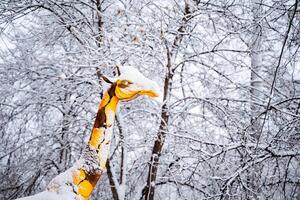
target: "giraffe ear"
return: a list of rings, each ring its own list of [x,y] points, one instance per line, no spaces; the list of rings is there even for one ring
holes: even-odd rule
[[[117,76],[120,76],[121,74],[120,67],[121,65],[120,64],[116,64],[116,66],[115,67]]]
[[[103,75],[101,75],[101,78],[107,83],[112,84],[118,80],[115,78],[110,77]]]

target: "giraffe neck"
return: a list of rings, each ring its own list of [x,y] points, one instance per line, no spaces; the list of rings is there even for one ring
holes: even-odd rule
[[[95,186],[99,179],[105,169],[106,163],[109,156],[110,142],[111,142],[113,125],[116,111],[119,99],[115,95],[115,85],[113,84],[109,90],[105,93],[100,104],[99,105],[97,114],[92,131],[88,144],[83,151],[83,152],[79,161],[79,166],[73,173],[73,183],[77,189],[76,194],[82,199],[88,199]]]
[[[112,85],[110,89],[106,92],[105,93],[99,106],[97,114],[92,131],[88,144],[90,149],[96,150],[98,156],[98,160],[100,164],[100,168],[101,170],[105,169],[106,162],[108,158],[109,154],[109,149],[112,135],[112,131],[115,118],[116,111],[119,100],[118,99],[115,95],[115,85]]]

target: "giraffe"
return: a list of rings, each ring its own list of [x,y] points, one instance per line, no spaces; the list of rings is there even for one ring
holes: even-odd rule
[[[104,81],[110,84],[109,88],[105,93],[98,107],[98,111],[96,117],[88,143],[85,147],[80,157],[73,166],[64,172],[56,176],[49,184],[45,191],[32,196],[22,198],[18,200],[36,200],[40,199],[47,200],[88,200],[92,192],[104,171],[109,154],[109,150],[112,137],[112,130],[119,101],[130,101],[139,96],[144,95],[156,100],[160,101],[162,96],[157,83],[143,76],[136,68],[129,66],[120,67],[121,74],[115,78],[102,77]]]

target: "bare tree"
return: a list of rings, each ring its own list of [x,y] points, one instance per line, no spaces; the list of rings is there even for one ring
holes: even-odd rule
[[[138,1],[85,0],[75,1],[42,1],[29,1],[1,1],[0,6],[1,47],[0,58],[1,152],[1,198],[10,199],[35,193],[44,189],[49,180],[70,165],[81,151],[81,145],[88,135],[102,87],[97,76],[103,73],[113,74],[115,63],[134,65],[149,78],[157,81],[164,91],[165,101],[160,109],[150,101],[138,99],[123,106],[118,117],[120,124],[114,128],[115,136],[107,172],[91,199],[189,199],[250,199],[254,198],[269,199],[299,199],[299,105],[300,100],[299,43],[299,2],[295,0],[247,1],[243,0],[233,1],[160,1],[156,0]]]

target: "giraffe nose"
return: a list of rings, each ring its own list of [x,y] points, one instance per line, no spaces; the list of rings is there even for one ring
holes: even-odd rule
[[[148,95],[150,98],[160,103],[163,103],[163,94],[159,87],[157,83],[153,82],[150,86],[149,90],[151,94],[152,95]]]
[[[150,98],[162,104],[163,102],[163,95],[161,94],[156,95],[158,96],[151,96]]]

